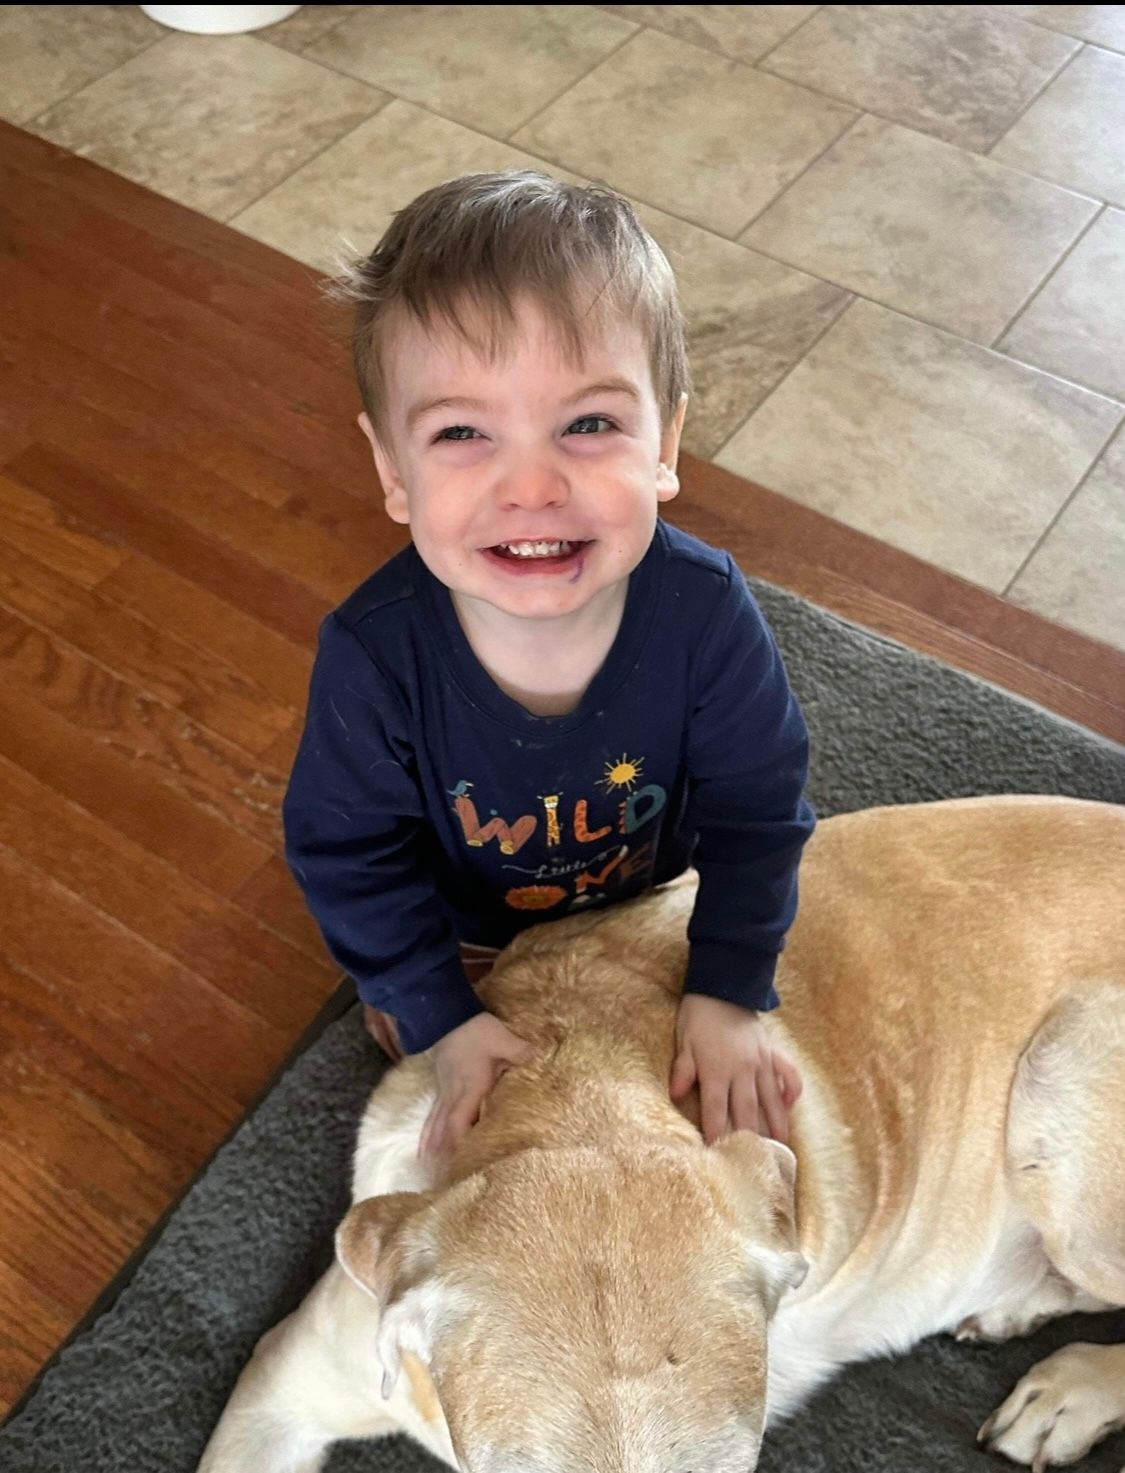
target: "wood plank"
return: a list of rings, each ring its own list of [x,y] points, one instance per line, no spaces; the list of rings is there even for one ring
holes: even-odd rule
[[[50,1295],[42,1283],[32,1281],[4,1262],[0,1251],[0,1406],[8,1407],[17,1399],[38,1369],[65,1337],[72,1322],[72,1315]]]
[[[210,472],[266,505],[279,506],[294,494],[316,498],[326,484],[345,492],[354,485],[357,498],[366,495],[360,473],[371,461],[343,435],[338,455],[324,467],[308,469],[287,461],[276,446],[263,445],[243,437],[238,421],[216,435],[214,414],[179,402],[170,414],[168,394],[136,375],[100,360],[92,343],[88,352],[80,345],[60,341],[45,322],[36,341],[28,341],[26,334],[9,342],[0,320],[0,427],[26,447],[45,436],[81,435],[87,408],[199,468]],[[160,426],[159,438],[153,438],[153,425]]]
[[[90,662],[121,678],[125,685],[145,689],[147,693],[248,753],[259,756],[294,722],[293,709],[274,703],[262,687],[159,624],[121,607],[98,591],[90,592],[40,563],[20,547],[0,542],[0,609],[16,615],[29,626],[54,635]]]
[[[277,395],[267,384],[248,384],[236,368],[217,354],[190,347],[121,310],[85,294],[79,283],[69,284],[46,280],[28,263],[0,255],[0,298],[6,302],[0,332],[8,345],[19,345],[34,358],[34,348],[48,322],[52,336],[70,347],[102,357],[113,368],[147,382],[168,397],[185,400],[193,409],[222,419],[233,403],[238,405],[242,438],[284,451],[284,458],[307,469],[330,461],[350,435],[343,425],[330,429],[316,419],[312,408]]]
[[[74,210],[62,226],[65,234],[96,239],[104,254],[130,262],[175,285],[184,295],[199,295],[211,305],[259,328],[267,338],[300,333],[296,346],[312,354],[336,358],[308,314],[315,275],[308,266],[207,217],[167,199],[31,133],[0,120],[0,158],[5,168],[28,176],[35,191],[47,189],[73,202]]]
[[[93,588],[117,570],[128,555],[127,551],[111,539],[104,529],[76,526],[58,506],[0,474],[0,539],[5,545],[37,561],[83,588]]]
[[[75,803],[107,821],[132,840],[218,894],[232,895],[263,863],[272,848],[217,818],[210,810],[164,784],[159,777],[137,767],[126,757],[26,696],[22,696],[0,683],[0,753]]]
[[[180,963],[273,1026],[293,1034],[306,1026],[316,1007],[336,987],[337,971],[318,946],[304,949],[254,915],[191,880],[7,760],[0,758],[0,845],[90,903],[120,925]],[[288,908],[304,911],[303,901],[294,884],[286,896]]]
[[[9,1271],[38,1285],[50,1285],[50,1295],[70,1317],[72,1323],[81,1317],[101,1287],[119,1270],[140,1238],[109,1214],[96,1207],[84,1193],[52,1174],[44,1174],[15,1147],[0,1137],[0,1175],[6,1187],[0,1197],[0,1255]],[[9,1333],[16,1333],[16,1325],[8,1325]],[[50,1244],[49,1258],[43,1251]]]
[[[42,477],[28,468],[47,465],[51,490],[63,474],[80,472],[83,487],[95,478],[102,487],[113,487],[120,499],[142,500],[188,529],[234,547],[255,549],[255,559],[330,599],[337,599],[339,589],[353,587],[372,570],[354,537],[358,529],[374,521],[373,511],[355,504],[345,535],[354,538],[350,543],[294,510],[291,497],[285,516],[211,475],[201,475],[196,465],[178,459],[165,448],[138,439],[131,432],[88,409],[80,427],[62,435],[44,433],[36,447],[10,459],[5,473],[41,491],[49,490]]]
[[[43,1175],[73,1189],[81,1189],[93,1205],[132,1237],[140,1236],[177,1188],[182,1176],[164,1151],[136,1136],[112,1113],[59,1073],[49,1058],[14,1047],[0,1031],[0,1135]]]
[[[8,964],[34,976],[49,977],[79,1000],[94,1001],[104,1018],[127,1026],[139,1050],[174,1059],[204,1085],[243,1104],[249,1102],[285,1054],[287,1038],[281,1029],[266,1023],[196,973],[131,932],[5,848],[0,848],[0,878],[9,908],[3,943]]]
[[[247,752],[170,707],[149,691],[144,691],[84,657],[73,646],[0,605],[0,670],[7,692],[26,695],[97,742],[109,746],[137,768],[148,768],[167,789],[221,816],[227,824],[271,847],[278,842],[277,816],[287,774],[267,767]]]
[[[245,676],[253,676],[272,701],[294,713],[303,713],[307,702],[309,675],[316,643],[317,624],[310,626],[300,646],[171,568],[132,552],[97,585],[97,590],[124,609],[137,613],[165,628],[175,629],[198,650]]]
[[[237,674],[257,681],[269,701],[292,712],[303,711],[307,700],[308,674],[317,631],[314,622],[300,646],[171,568],[108,540],[106,529],[78,519],[41,494],[0,474],[0,544],[31,560],[165,630],[175,631],[176,638]]]
[[[173,565],[178,572],[289,640],[302,645],[333,605],[333,599],[310,589],[305,583],[266,566],[248,549],[234,547],[150,502],[143,493],[133,493],[111,478],[94,476],[80,463],[58,451],[37,444],[8,463],[4,474],[53,501],[63,515],[85,525],[98,524],[115,540],[157,562]]]
[[[151,1048],[142,1048],[104,1014],[99,998],[46,974],[36,975],[0,957],[3,1005],[0,1009],[0,1047],[22,1051],[42,1062],[61,1082],[83,1093],[128,1126],[138,1139],[158,1149],[184,1173],[190,1173],[241,1115],[242,1105],[230,1095],[204,1085],[176,1060],[164,1057]],[[75,1169],[87,1170],[90,1161],[75,1161]]]
[[[64,193],[0,164],[5,233],[5,255],[31,269],[36,276],[69,292],[80,282],[82,296],[96,298],[104,314],[119,313],[148,327],[176,345],[178,351],[218,360],[242,378],[245,393],[277,396],[336,437],[348,433],[339,413],[339,364],[327,333],[317,331],[309,311],[289,315],[285,332],[277,312],[259,326],[215,308],[204,291],[183,289],[197,282],[178,271],[169,279],[157,279],[128,255],[129,245],[136,246],[137,232],[132,231],[123,251],[109,252],[105,227],[93,231],[87,217],[76,235],[79,209]],[[157,264],[166,277],[171,259],[163,252]]]

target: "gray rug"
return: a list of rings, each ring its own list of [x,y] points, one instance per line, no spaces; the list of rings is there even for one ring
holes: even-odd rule
[[[304,1049],[172,1212],[125,1282],[114,1284],[101,1317],[78,1333],[0,1430],[0,1469],[5,1473],[191,1473],[229,1392],[258,1335],[297,1304],[330,1260],[332,1232],[347,1205],[350,1154],[356,1122],[383,1065],[351,1007]],[[1125,751],[1032,705],[851,626],[773,588],[753,585],[774,627],[814,733],[812,799],[822,816],[874,805],[1007,791],[1059,793],[1125,803]],[[1125,1340],[1125,1312],[1058,1322],[1026,1341],[981,1350],[934,1338],[908,1357],[853,1366],[793,1420],[768,1435],[760,1467],[834,1473],[970,1473],[991,1461],[973,1447],[974,1430],[1031,1364],[1070,1339]],[[374,1444],[339,1444],[330,1461],[330,1473],[405,1473],[439,1466],[403,1439]],[[1117,1473],[1125,1459],[1125,1437],[1103,1444],[1083,1466],[1092,1473]]]

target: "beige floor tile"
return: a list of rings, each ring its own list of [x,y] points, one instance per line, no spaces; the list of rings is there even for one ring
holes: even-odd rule
[[[1125,401],[1125,212],[1106,210],[997,346],[1001,352]]]
[[[385,103],[386,95],[248,35],[214,37],[171,33],[146,51],[38,118],[34,130],[71,150],[217,219],[225,220],[331,142],[345,134]]]
[[[726,236],[734,235],[848,125],[855,115],[852,110],[718,56],[651,31],[643,31],[512,137],[512,143],[607,183],[658,208]]]
[[[22,125],[76,89],[120,65],[167,33],[142,13],[138,6],[0,5],[0,119]]]
[[[367,5],[304,54],[468,126],[504,139],[571,83],[576,82],[622,43],[637,28],[596,7],[579,5]]]
[[[1013,602],[1125,650],[1125,435],[1119,434],[1057,521],[1007,593]]]
[[[826,5],[762,63],[766,70],[966,148],[983,150],[995,141],[1046,82],[1076,50],[1079,43],[1008,15],[991,5]]]
[[[358,5],[314,5],[302,4],[296,13],[283,21],[255,33],[258,37],[298,54],[320,39],[342,21],[362,7]]]
[[[1100,451],[1124,413],[1120,405],[870,303],[857,300],[714,459],[720,465],[994,591],[1002,591]]]
[[[600,7],[624,18],[747,64],[755,63],[817,10],[816,5],[645,5],[610,5]]]
[[[1075,58],[990,153],[993,158],[1062,185],[1121,206],[1125,203],[1125,55],[1088,47]]]
[[[694,385],[683,437],[683,449],[709,459],[852,300],[849,293],[642,204],[636,204],[637,214],[665,252],[676,274],[687,324],[688,347]]]
[[[237,229],[321,270],[333,269],[344,238],[359,252],[369,251],[391,223],[392,215],[423,191],[460,174],[515,168],[536,168],[572,182],[587,182],[507,145],[399,99],[393,99],[383,110],[295,173],[229,222]]]
[[[911,315],[982,343],[991,343],[1099,210],[1095,202],[924,135],[877,118],[864,117],[739,238],[784,261]]]
[[[1097,5],[1004,5],[1000,8],[1010,13],[1074,37],[1118,50],[1125,50],[1125,4]]]

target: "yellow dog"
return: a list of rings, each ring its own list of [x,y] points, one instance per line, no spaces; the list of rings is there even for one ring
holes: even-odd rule
[[[445,1162],[417,1161],[416,1148],[433,1090],[427,1055],[406,1059],[375,1090],[359,1135],[353,1207],[337,1235],[337,1261],[297,1311],[261,1340],[207,1449],[203,1473],[313,1473],[333,1440],[405,1432],[464,1473],[745,1473],[755,1465],[767,1419],[792,1413],[817,1385],[850,1360],[906,1348],[935,1331],[1004,1339],[1067,1311],[1125,1305],[1125,809],[1059,798],[988,798],[870,810],[824,821],[805,852],[800,913],[781,964],[782,1011],[768,1021],[806,1081],[792,1120],[793,1150],[742,1131],[709,1148],[668,1094],[676,994],[685,970],[691,877],[633,903],[525,932],[503,955],[481,992],[486,1005],[537,1047],[534,1061],[501,1077],[483,1119]],[[1073,1460],[1125,1416],[1125,1347],[1077,1346],[1037,1366],[981,1431],[999,1451],[1039,1467]]]

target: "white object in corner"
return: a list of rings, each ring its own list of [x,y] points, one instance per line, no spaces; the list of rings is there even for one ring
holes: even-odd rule
[[[200,34],[232,34],[257,30],[284,20],[300,9],[300,5],[140,5],[141,10],[158,23],[173,29]]]

